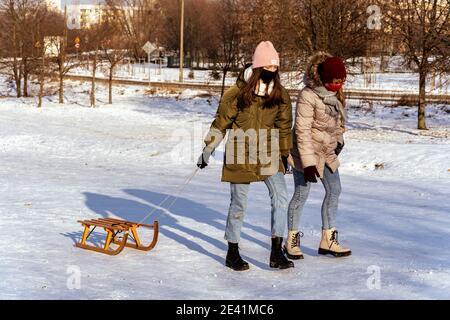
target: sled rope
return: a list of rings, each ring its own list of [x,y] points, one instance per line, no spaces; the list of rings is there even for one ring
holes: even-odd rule
[[[196,174],[198,172],[199,168],[197,167],[186,179],[182,184],[178,186],[174,193],[168,195],[164,198],[162,202],[161,202],[151,210],[149,214],[147,215],[141,220],[137,223],[142,223],[150,217],[155,211],[163,206],[165,202],[171,198],[172,197],[174,198],[167,208],[163,208],[166,210],[170,210],[170,209],[175,203],[178,200],[179,196],[184,189],[190,182]]]

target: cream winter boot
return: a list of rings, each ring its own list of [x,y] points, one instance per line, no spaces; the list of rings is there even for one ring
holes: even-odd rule
[[[288,258],[295,260],[304,259],[304,257],[300,247],[300,239],[303,235],[304,234],[298,231],[289,231],[288,234],[284,248],[284,250]]]
[[[334,228],[330,229],[322,230],[322,237],[319,248],[318,253],[323,255],[330,254],[336,257],[343,257],[351,255],[351,250],[343,247],[339,244],[338,239],[338,231]]]

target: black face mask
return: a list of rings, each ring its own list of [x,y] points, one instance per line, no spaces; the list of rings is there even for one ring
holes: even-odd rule
[[[277,71],[273,72],[265,69],[263,69],[261,73],[260,78],[265,84],[269,84],[272,80],[274,80],[277,74]]]

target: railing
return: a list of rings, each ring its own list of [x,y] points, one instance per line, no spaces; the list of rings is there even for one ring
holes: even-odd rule
[[[358,100],[375,101],[396,103],[400,102],[405,103],[418,103],[419,99],[419,95],[416,93],[402,91],[386,90],[379,90],[357,89],[348,88],[345,92],[348,100]],[[141,80],[137,80],[114,78],[113,83],[119,84],[132,85],[149,86],[152,88],[156,88],[166,90],[181,91],[186,89],[207,91],[211,93],[221,93],[221,85],[191,83],[169,82],[150,82]],[[446,94],[427,94],[426,99],[428,103],[446,104],[450,104],[450,95]],[[93,78],[89,76],[71,74],[67,76],[68,79],[85,81],[89,81]],[[300,89],[288,89],[289,94],[293,97],[299,94]],[[107,82],[108,78],[97,77],[97,82]]]

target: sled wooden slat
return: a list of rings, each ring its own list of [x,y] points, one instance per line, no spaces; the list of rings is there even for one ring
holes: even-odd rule
[[[121,223],[128,225],[132,225],[141,226],[151,228],[155,227],[152,225],[127,221],[122,220],[113,218],[100,218],[99,220],[107,222],[118,223],[118,222]]]
[[[109,228],[117,230],[126,230],[129,228],[124,228],[122,225],[109,223],[101,221],[86,220],[84,221],[79,221],[82,225],[95,226],[100,227]]]
[[[77,221],[84,227],[84,230],[81,242],[76,244],[75,247],[111,255],[117,255],[126,247],[134,248],[134,249],[142,251],[151,251],[157,244],[159,230],[157,220],[152,224],[146,224],[112,218],[98,218],[100,219],[81,220]],[[103,248],[85,243],[92,233],[97,227],[105,230],[106,236]],[[149,245],[143,245],[137,231],[141,227],[153,229],[153,238]],[[116,249],[111,249],[111,244],[117,245]],[[118,239],[120,235],[123,239]]]

